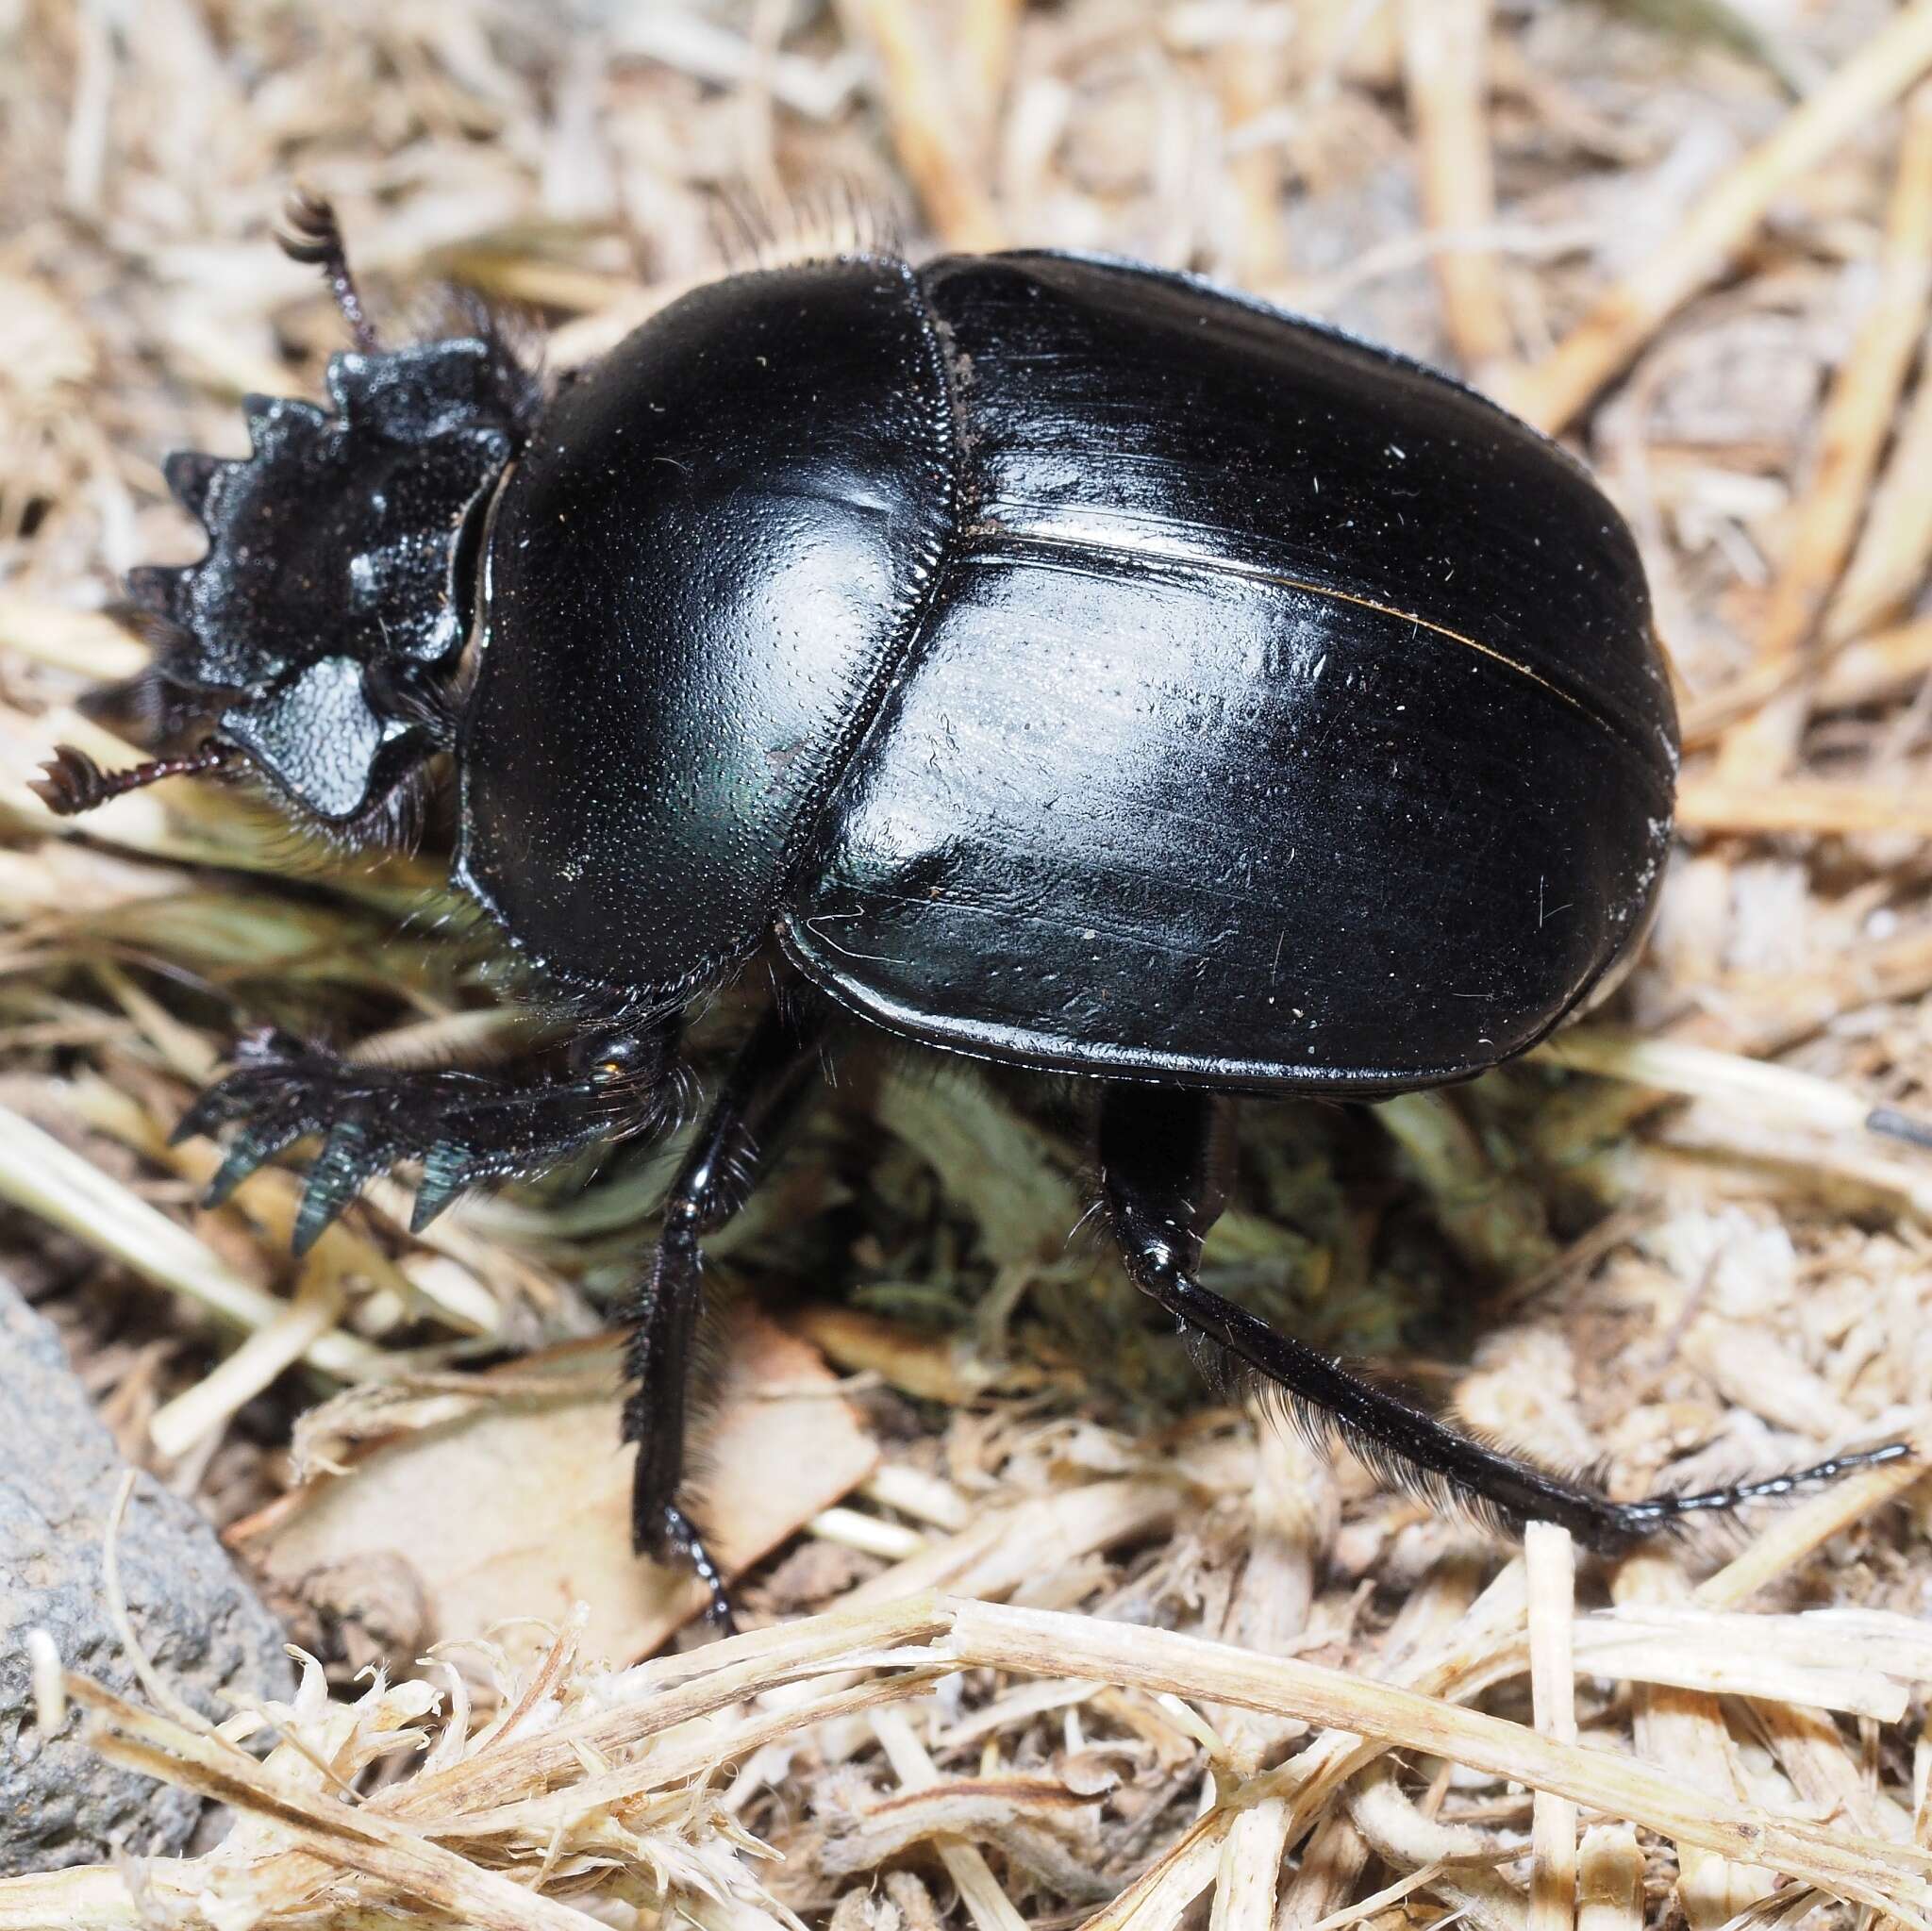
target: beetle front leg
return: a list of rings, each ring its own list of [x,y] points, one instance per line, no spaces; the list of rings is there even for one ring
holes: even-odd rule
[[[693,1353],[704,1312],[702,1239],[724,1225],[745,1203],[769,1161],[773,1146],[807,1094],[823,1039],[825,1012],[815,1003],[796,1016],[774,1007],[765,1015],[737,1057],[667,1196],[659,1240],[634,1299],[627,1374],[633,1388],[623,1415],[625,1439],[638,1445],[633,1490],[633,1539],[639,1555],[688,1563],[711,1590],[711,1619],[728,1630],[732,1618],[722,1576],[681,1502]]]
[[[1472,1440],[1206,1289],[1195,1279],[1204,1238],[1224,1205],[1229,1157],[1229,1101],[1203,1091],[1109,1083],[1103,1100],[1099,1138],[1105,1204],[1131,1276],[1181,1323],[1242,1363],[1285,1398],[1291,1419],[1310,1434],[1334,1434],[1384,1478],[1436,1502],[1450,1501],[1507,1534],[1520,1535],[1530,1521],[1557,1523],[1591,1550],[1612,1556],[1692,1515],[1724,1512],[1912,1453],[1903,1442],[1849,1454],[1801,1471],[1697,1493],[1667,1493],[1623,1503]]]
[[[234,1126],[222,1165],[206,1192],[206,1205],[218,1207],[250,1174],[301,1138],[323,1135],[296,1218],[291,1245],[304,1255],[368,1180],[405,1159],[421,1158],[424,1168],[410,1226],[419,1232],[463,1190],[488,1180],[535,1174],[594,1144],[659,1126],[664,1117],[669,1035],[596,1037],[577,1050],[572,1068],[558,1076],[519,1079],[456,1069],[402,1069],[362,1064],[270,1029],[240,1042],[234,1070],[200,1095],[175,1129],[175,1141]]]

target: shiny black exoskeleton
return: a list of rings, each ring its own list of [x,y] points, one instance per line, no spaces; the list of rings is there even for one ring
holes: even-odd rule
[[[139,781],[246,757],[293,807],[351,836],[379,826],[425,761],[447,753],[461,792],[455,878],[548,979],[608,1021],[551,1077],[371,1071],[282,1039],[257,1042],[182,1123],[187,1133],[238,1125],[215,1196],[305,1133],[325,1133],[296,1235],[306,1244],[375,1171],[422,1157],[419,1224],[461,1189],[660,1122],[681,1008],[762,956],[802,989],[754,1031],[677,1177],[638,1299],[627,1433],[636,1442],[639,1546],[687,1555],[718,1586],[681,1498],[687,1365],[700,1309],[700,1240],[741,1202],[841,1011],[916,1042],[1098,1078],[1103,1202],[1134,1278],[1167,1308],[1400,1475],[1478,1506],[1507,1527],[1549,1518],[1598,1548],[1843,1466],[1706,1494],[1618,1503],[1477,1444],[1265,1326],[1199,1285],[1197,1257],[1224,1196],[1230,1095],[1373,1098],[1465,1078],[1533,1045],[1625,962],[1644,927],[1669,839],[1677,738],[1641,565],[1625,526],[1575,462],[1482,398],[1416,364],[1183,275],[1051,252],[908,264],[871,254],[736,275],[685,296],[551,397],[491,333],[382,352],[363,317],[325,207],[299,207],[295,250],[328,273],[358,339],[330,367],[331,414],[298,402],[251,402],[252,458],[175,458],[169,478],[211,534],[201,564],[136,576],[169,718],[212,726],[203,749],[114,778],[62,751],[43,791],[70,810]]]

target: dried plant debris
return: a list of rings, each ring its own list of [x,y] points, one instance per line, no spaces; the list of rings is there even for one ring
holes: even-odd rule
[[[303,1418],[295,1446],[311,1469],[336,1460],[317,1437],[378,1437],[379,1445],[302,1486],[230,1534],[267,1575],[325,1616],[361,1618],[370,1597],[398,1596],[416,1647],[517,1622],[558,1622],[581,1609],[581,1637],[591,1653],[623,1661],[652,1652],[707,1600],[695,1576],[641,1562],[630,1548],[628,1459],[617,1454],[610,1419],[621,1383],[615,1344],[531,1358],[508,1372],[359,1385]],[[815,1350],[754,1316],[745,1322],[721,1391],[721,1418],[708,1443],[707,1502],[727,1531],[717,1556],[728,1573],[738,1573],[862,1483],[878,1463],[878,1450]],[[453,1510],[449,1499],[471,1489],[488,1505]],[[507,1634],[497,1640],[514,1657],[524,1645]]]
[[[0,22],[0,1266],[50,1322],[120,1449],[212,1518],[306,1655],[293,1700],[208,1713],[157,1651],[145,1679],[36,1640],[16,1680],[109,1773],[233,1811],[213,1849],[0,1877],[0,1926],[1119,1926],[1300,1931],[1465,1921],[1499,1931],[1931,1924],[1932,1498],[1901,1464],[1602,1569],[1542,1539],[1526,1560],[1219,1399],[1079,1224],[1078,1089],[854,1049],[775,1180],[715,1245],[734,1390],[708,1463],[745,1634],[673,1640],[693,1599],[627,1556],[605,1323],[650,1239],[671,1149],[625,1148],[409,1227],[408,1189],[384,1180],[293,1259],[301,1180],[273,1164],[204,1208],[220,1153],[169,1133],[246,1030],[274,1024],[373,1063],[488,1065],[545,1043],[526,986],[444,887],[447,822],[432,803],[412,850],[346,864],[218,774],[54,818],[29,785],[55,742],[109,771],[154,749],[142,642],[116,620],[123,571],[195,552],[158,466],[171,448],[240,451],[243,392],[310,393],[341,326],[315,275],[268,241],[289,188],[328,194],[352,233],[372,307],[434,318],[449,283],[520,313],[554,372],[591,358],[685,287],[788,240],[1101,248],[1198,270],[1438,360],[1528,413],[1591,460],[1640,535],[1687,723],[1681,835],[1649,954],[1610,1011],[1474,1086],[1370,1109],[1251,1108],[1239,1197],[1208,1245],[1211,1284],[1312,1342],[1372,1358],[1478,1427],[1626,1493],[1722,1484],[1932,1426],[1932,813],[1930,0],[723,0],[602,9],[19,2]],[[727,990],[695,1027],[695,1073],[711,1077],[746,1018]]]
[[[375,1675],[352,1703],[334,1697],[312,1659],[293,1700],[240,1713],[218,1728],[141,1708],[80,1674],[60,1679],[102,1756],[235,1806],[237,1826],[204,1857],[146,1864],[138,1890],[110,1867],[13,1880],[0,1894],[9,1923],[304,1923],[318,1910],[440,1914],[488,1926],[579,1924],[586,1896],[730,1924],[795,1923],[851,1873],[924,1852],[937,1856],[975,1922],[1023,1923],[1008,1889],[1091,1896],[1111,1888],[1105,1867],[1150,1800],[1156,1727],[1185,1739],[1206,1806],[1093,1923],[1160,1923],[1239,1867],[1241,1826],[1274,1811],[1274,1856],[1355,1781],[1350,1815],[1389,1857],[1428,1846],[1405,1892],[1438,1887],[1480,1901],[1485,1922],[1521,1923],[1536,1899],[1497,1873],[1524,1856],[1521,1834],[1428,1819],[1385,1773],[1393,1749],[1459,1763],[1472,1773],[1562,1800],[1572,1892],[1575,1806],[1631,1821],[1685,1850],[1751,1861],[1799,1888],[1922,1926],[1932,1922],[1932,1850],[1889,1830],[1876,1799],[1866,1798],[1857,1830],[1724,1794],[1596,1744],[1462,1707],[1454,1697],[1533,1668],[1552,1614],[1562,1640],[1607,1635],[1632,1680],[1675,1680],[1704,1635],[1713,1655],[1754,1639],[1760,1619],[1720,1610],[1572,1623],[1568,1590],[1539,1588],[1535,1551],[1454,1616],[1426,1665],[1409,1657],[1385,1677],[1142,1625],[923,1591],[829,1612],[615,1673],[583,1664],[575,1623],[521,1670],[492,1645],[479,1645],[496,1712],[479,1721],[463,1673],[445,1662],[446,1688]],[[1834,1700],[1897,1707],[1932,1675],[1932,1648],[1917,1618],[1820,1610],[1792,1618],[1790,1694],[1824,1690],[1799,1658],[1824,1641],[1836,1656]],[[1068,1685],[1050,1698],[1008,1694],[1008,1723],[977,1723],[979,1768],[949,1776],[932,1753],[957,1754],[961,1679],[985,1671]],[[812,1858],[777,1862],[743,1816],[806,1769],[821,1773],[820,1819],[804,1836]],[[1244,1712],[1316,1733],[1306,1749],[1271,1770],[1235,1740]],[[1058,1745],[1025,1769],[999,1764],[990,1739],[1028,1729],[1050,1711]],[[1198,1706],[1208,1698],[1234,1707],[1218,1731]],[[1113,1746],[1085,1740],[1084,1724],[1125,1733]],[[260,1762],[241,1746],[264,1732],[275,1745]],[[870,1742],[883,1756],[871,1772],[854,1760]],[[1004,1885],[980,1846],[1000,1854]]]

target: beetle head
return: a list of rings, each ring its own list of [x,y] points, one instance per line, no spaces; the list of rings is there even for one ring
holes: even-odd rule
[[[244,405],[253,453],[234,461],[189,451],[168,458],[169,489],[207,527],[207,554],[190,566],[140,568],[127,580],[138,625],[154,644],[162,714],[175,722],[204,719],[213,731],[204,757],[244,755],[293,806],[331,827],[351,831],[371,822],[408,771],[451,736],[452,687],[469,626],[481,524],[494,485],[525,441],[541,400],[537,379],[491,332],[383,350],[363,315],[327,206],[304,199],[291,206],[288,252],[325,267],[357,343],[330,360],[325,379],[331,410],[294,399],[250,397]],[[42,793],[56,809],[78,809],[182,765],[176,758],[91,786],[66,753]]]

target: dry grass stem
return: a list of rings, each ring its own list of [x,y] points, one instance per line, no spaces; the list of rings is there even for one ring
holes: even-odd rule
[[[253,1334],[211,1373],[158,1409],[148,1426],[151,1440],[164,1456],[178,1457],[218,1427],[334,1330],[345,1307],[345,1290],[340,1277],[320,1265],[308,1271],[287,1307]]]
[[[1623,1824],[1597,1824],[1585,1831],[1578,1852],[1577,1931],[1639,1931],[1644,1921],[1644,1860],[1635,1831]]]
[[[1917,345],[1920,376],[1893,437],[1882,477],[1873,490],[1858,543],[1826,611],[1822,633],[1826,643],[1844,645],[1894,616],[1909,602],[1932,562],[1932,494],[1924,488],[1924,478],[1932,469],[1932,382],[1924,379],[1932,361],[1932,331]]]
[[[940,1857],[957,1885],[977,1931],[1025,1931],[1025,1922],[1007,1897],[983,1856],[970,1845],[942,1839],[938,1843]],[[939,1773],[902,1711],[882,1709],[873,1712],[871,1723],[902,1787],[911,1791],[930,1790],[939,1782]]]
[[[1913,839],[1932,838],[1932,809],[1920,795],[1902,786],[1800,779],[1738,784],[1712,775],[1686,777],[1678,794],[1677,822],[1687,831],[1750,835],[1806,834],[1824,837],[1895,832]]]
[[[1381,1914],[1417,1890],[1435,1885],[1443,1874],[1437,1865],[1425,1865],[1355,1904],[1318,1921],[1312,1931],[1338,1931]]]
[[[965,252],[994,250],[1004,245],[1003,224],[984,190],[972,155],[962,151],[958,120],[952,110],[960,78],[937,44],[941,15],[925,13],[909,0],[839,0],[839,10],[856,42],[870,48],[877,63],[877,76],[897,152],[933,229],[947,246]],[[984,33],[976,37],[980,60],[988,58]]]
[[[1457,239],[1486,230],[1495,219],[1488,116],[1488,45],[1491,16],[1491,0],[1406,0],[1402,12],[1407,87],[1415,124],[1424,214],[1429,226],[1442,242],[1432,259],[1441,293],[1444,325],[1464,368],[1480,373],[1511,351],[1512,339],[1492,252]]]
[[[1914,0],[1860,46],[1768,137],[1703,193],[1660,248],[1597,299],[1585,318],[1550,354],[1507,386],[1507,400],[1520,412],[1552,434],[1567,426],[1601,386],[1617,375],[1680,306],[1726,269],[1756,230],[1775,198],[1909,90],[1932,63],[1932,3]]]
[[[1741,1781],[1734,1748],[1715,1697],[1707,1691],[1652,1689],[1639,1692],[1635,1730],[1638,1751],[1648,1761],[1690,1775],[1698,1786],[1724,1795],[1739,1790]],[[1721,1925],[1771,1892],[1776,1879],[1772,1867],[1738,1856],[1732,1847],[1679,1838],[1677,1841],[1678,1864],[1677,1900],[1689,1922],[1698,1928]],[[1657,1558],[1641,1555],[1621,1565],[1614,1590],[1620,1606],[1672,1601],[1685,1593],[1682,1579]]]
[[[1029,1816],[1036,1834],[1066,1802],[1058,1786],[1025,1781],[949,1786],[894,1703],[921,1693],[945,1673],[987,1668],[1104,1682],[1308,1722],[1329,1731],[1306,1756],[1362,1766],[1364,1741],[1467,1764],[1716,1854],[1748,1852],[1783,1873],[1851,1901],[1886,1903],[1902,1923],[1926,1924],[1932,1852],[1705,1796],[1617,1756],[1345,1672],[1162,1631],[928,1594],[865,1611],[841,1610],[602,1678],[583,1676],[566,1632],[492,1726],[469,1739],[458,1708],[412,1774],[349,1807],[313,1782],[320,1768],[335,1780],[371,1748],[394,1749],[431,1711],[419,1694],[376,1684],[350,1712],[328,1702],[314,1673],[298,1702],[275,1720],[290,1740],[260,1765],[224,1738],[136,1709],[77,1676],[66,1692],[95,1716],[103,1754],[238,1806],[253,1822],[240,1841],[201,1860],[192,1879],[205,1888],[291,1886],[306,1896],[318,1870],[366,1887],[366,1901],[414,1900],[488,1924],[509,1923],[514,1903],[537,1924],[575,1921],[477,1856],[567,1873],[579,1854],[640,1856],[652,1870],[696,1883],[709,1814],[689,1792],[712,1769],[866,1711],[905,1790],[932,1796],[929,1817],[902,1816],[900,1842],[937,1841],[978,1923],[1024,1924],[978,1850],[945,1839],[947,1824],[1009,1843]],[[1091,1923],[1154,1924],[1224,1876],[1237,1831],[1285,1804],[1289,1842],[1311,1819],[1309,1760],[1274,1773],[1223,1767],[1217,1803]],[[1513,1847],[1420,1819],[1383,1773],[1379,1807],[1356,1813],[1389,1854],[1413,1863],[1397,1887],[1456,1897],[1477,1923],[1516,1928],[1509,1892],[1481,1868]],[[1570,1618],[1562,1552],[1532,1547],[1528,1584],[1491,1590],[1463,1622],[1463,1648],[1435,1646],[1425,1674],[1477,1679],[1482,1654],[1525,1619],[1537,1660],[1562,1648]],[[49,1926],[75,1906],[73,1885],[25,1878],[0,1886],[0,1924]],[[1907,1622],[1848,1624],[1892,1665],[1924,1674],[1928,1643]],[[672,1863],[665,1828],[687,1831],[693,1863]],[[1829,1781],[1815,1733],[1806,1786]],[[131,1924],[131,1900],[94,1922]],[[1242,1891],[1228,1884],[1221,1911],[1237,1910]],[[1556,1588],[1538,1573],[1557,1554]],[[1355,1922],[1345,1905],[1324,1920]],[[816,1684],[805,1698],[773,1693]],[[168,1886],[185,1895],[186,1866]],[[770,1913],[746,1888],[741,1904]]]
[[[1580,1025],[1568,1028],[1537,1053],[1551,1064],[1624,1080],[1689,1097],[1712,1099],[1756,1109],[1782,1122],[1829,1132],[1855,1133],[1867,1126],[1874,1107],[1869,1102],[1832,1082],[1781,1065],[1660,1037],[1645,1037],[1601,1026]]]
[[[1872,493],[1860,539],[1826,612],[1823,629],[1824,642],[1842,644],[1896,614],[1907,604],[1932,561],[1932,498],[1923,485],[1932,456],[1932,375],[1928,360],[1932,331],[1918,343],[1919,379],[1902,421],[1897,424],[1883,476]],[[1901,156],[1898,193],[1904,194],[1915,129],[1922,130],[1932,102],[1923,87],[1910,102],[1906,147]]]
[[[1552,1524],[1532,1523],[1525,1534],[1525,1562],[1528,1583],[1527,1632],[1534,1719],[1538,1734],[1567,1745],[1576,1742],[1574,1642],[1574,1549],[1568,1532]],[[1569,1931],[1574,1922],[1577,1882],[1576,1807],[1573,1801],[1540,1789],[1534,1797],[1529,1931]]]
[[[1928,295],[1932,295],[1932,93],[1922,89],[1907,108],[1879,265],[1879,282],[1820,416],[1816,458],[1810,482],[1789,512],[1790,535],[1757,640],[1757,658],[1765,664],[1793,663],[1808,646],[1851,551],[1924,323]],[[1721,783],[1746,785],[1780,778],[1796,752],[1808,701],[1801,690],[1768,704],[1726,735],[1715,770]]]
[[[1869,635],[1835,641],[1829,625],[1822,646],[1810,663],[1813,710],[1855,708],[1912,690],[1932,669],[1932,620],[1919,620]],[[1736,718],[1774,697],[1791,683],[1800,667],[1790,659],[1755,659],[1749,668],[1715,690],[1692,698],[1681,712],[1682,732],[1686,750],[1707,749]],[[1911,499],[1915,508],[1925,499],[1915,488]]]
[[[288,1306],[243,1278],[181,1225],[113,1180],[97,1166],[17,1113],[0,1107],[0,1195],[118,1260],[156,1286],[187,1295],[223,1322],[258,1334],[284,1319]],[[308,1341],[298,1352],[316,1369],[343,1380],[383,1373],[382,1352],[333,1328]]]
[[[1080,1931],[1160,1931],[1178,1923],[1190,1905],[1204,1893],[1218,1874],[1224,1842],[1236,1820],[1232,1812],[1212,1811],[1193,1824],[1167,1853],[1108,1905],[1081,1923]]]
[[[1435,1755],[1564,1796],[1588,1808],[1630,1819],[1680,1842],[1733,1857],[1748,1856],[1852,1902],[1890,1910],[1906,1922],[1932,1926],[1932,1855],[1917,1847],[1860,1839],[1754,1806],[1651,1771],[1606,1751],[1540,1737],[1535,1732],[1391,1685],[1366,1681],[1296,1659],[1261,1657],[1171,1632],[1109,1625],[1053,1613],[960,1602],[955,1609],[949,1648],[960,1663],[1052,1674],[1074,1671],[1158,1691],[1209,1696]]]
[[[1296,1870],[1284,1885],[1275,1922],[1280,1931],[1308,1931],[1340,1907],[1333,1901],[1354,1895],[1371,1854],[1362,1834],[1348,1816],[1337,1810],[1324,1817],[1306,1842]]]

